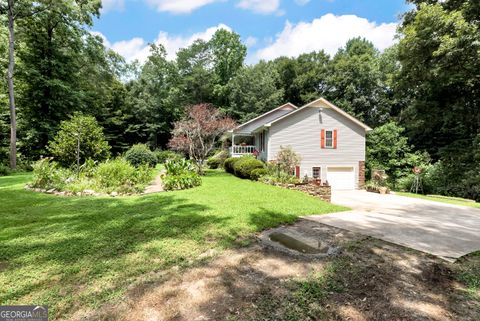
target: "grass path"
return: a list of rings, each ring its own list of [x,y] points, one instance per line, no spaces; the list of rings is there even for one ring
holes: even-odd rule
[[[410,193],[404,192],[396,192],[397,195],[428,200],[433,201],[446,203],[451,204],[471,207],[480,209],[480,203],[462,199],[460,198],[449,197],[439,196],[430,196],[419,194]]]
[[[238,239],[247,238],[257,231],[284,223],[295,221],[298,216],[346,210],[341,207],[326,203],[302,193],[240,179],[221,172],[210,172],[203,179],[203,185],[195,189],[130,197],[113,198],[109,197],[63,197],[24,191],[23,186],[32,177],[28,174],[0,177],[0,304],[46,304],[50,306],[51,320],[62,318],[82,308],[94,308],[105,302],[117,299],[124,294],[128,286],[140,278],[148,281],[149,276],[175,265],[186,266],[199,261],[200,255],[211,249],[221,250],[235,245]]]

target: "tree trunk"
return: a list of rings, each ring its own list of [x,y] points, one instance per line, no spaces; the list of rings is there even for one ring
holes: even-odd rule
[[[16,111],[14,93],[14,81],[13,83],[15,61],[14,58],[14,6],[14,0],[8,0],[8,18],[9,40],[9,61],[7,77],[8,79],[9,106],[10,110],[10,121],[11,125],[10,146],[10,165],[11,169],[15,170],[17,161],[16,157],[17,153],[17,149],[16,144],[17,140],[16,133],[17,135],[16,122]]]

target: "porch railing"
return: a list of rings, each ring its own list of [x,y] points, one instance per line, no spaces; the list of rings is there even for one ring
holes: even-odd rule
[[[240,156],[248,154],[253,154],[256,148],[254,145],[235,145],[231,147],[230,148],[230,155],[234,157],[236,156]]]

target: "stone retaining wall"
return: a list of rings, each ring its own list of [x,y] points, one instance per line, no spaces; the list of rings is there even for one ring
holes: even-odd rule
[[[287,184],[283,185],[281,184],[277,185],[288,189],[297,190],[301,191],[308,194],[319,198],[327,202],[331,202],[331,186],[323,185],[318,185],[313,183],[310,183],[306,184]]]

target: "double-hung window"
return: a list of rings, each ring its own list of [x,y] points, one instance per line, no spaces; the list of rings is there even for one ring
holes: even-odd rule
[[[333,140],[334,142],[333,134],[333,130],[326,130],[325,133],[325,147],[328,148],[332,148],[334,147]]]

